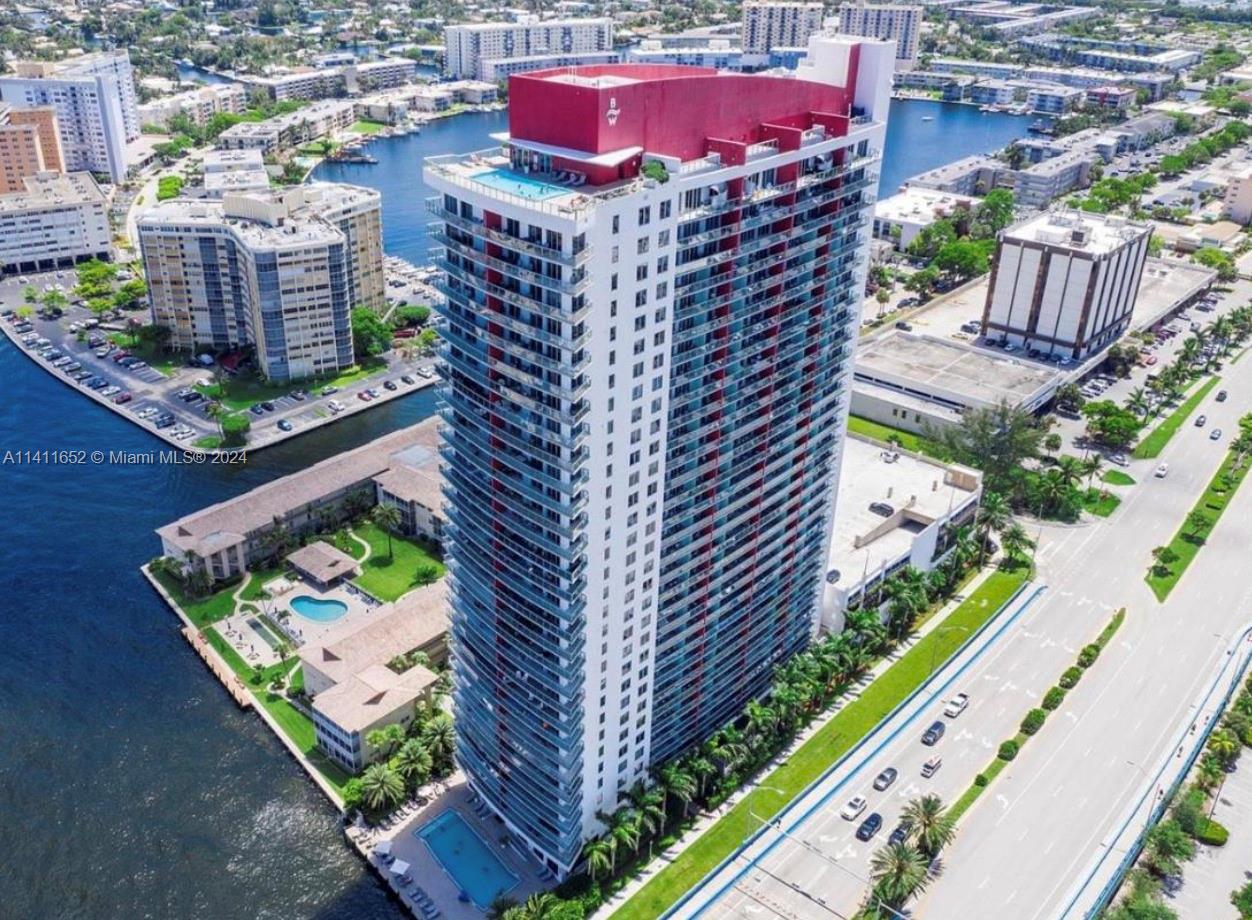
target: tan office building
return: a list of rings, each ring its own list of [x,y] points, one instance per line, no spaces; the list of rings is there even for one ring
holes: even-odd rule
[[[43,172],[60,172],[64,170],[55,111],[52,107],[17,108],[0,105],[0,194],[20,193],[26,190],[25,179]]]

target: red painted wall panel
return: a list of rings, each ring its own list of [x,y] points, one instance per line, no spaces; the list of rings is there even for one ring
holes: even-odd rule
[[[705,155],[708,137],[752,143],[760,140],[760,126],[764,123],[805,126],[809,112],[848,113],[853,90],[815,82],[755,75],[719,74],[708,69],[657,65],[606,65],[574,69],[579,76],[616,75],[633,78],[638,82],[608,87],[591,87],[548,79],[568,71],[541,71],[510,77],[510,132],[513,137],[597,154],[638,145],[650,152],[691,160]]]

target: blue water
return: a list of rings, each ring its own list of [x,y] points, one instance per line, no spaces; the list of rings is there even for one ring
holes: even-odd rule
[[[499,897],[516,887],[519,880],[498,858],[456,811],[448,810],[412,833],[425,841],[444,870],[460,888],[478,907],[485,910]]]
[[[377,165],[324,162],[315,169],[312,177],[331,181],[342,181],[378,189],[382,194],[384,242],[388,251],[421,266],[429,259],[426,226],[430,216],[424,209],[424,199],[435,194],[421,181],[421,162],[426,156],[471,152],[499,146],[489,135],[507,130],[507,112],[465,114],[437,120],[424,127],[420,134],[372,140],[367,149],[378,161]],[[894,100],[891,105],[880,184],[882,198],[894,193],[906,178],[967,155],[988,153],[1027,135],[1027,127],[1034,118],[998,113],[981,113],[977,107],[920,100]],[[507,192],[513,179],[511,173],[502,188]]]
[[[0,548],[0,705],[0,917],[27,920],[101,920],[109,918],[400,920],[406,916],[343,841],[334,811],[259,718],[238,709],[179,634],[178,621],[143,579],[137,567],[161,551],[153,528],[434,413],[437,399],[430,389],[370,409],[228,467],[171,463],[20,464],[6,452],[45,450],[161,451],[164,442],[82,398],[0,338],[0,376],[7,396],[0,411],[0,492],[5,498]]]
[[[339,619],[346,614],[348,608],[344,602],[332,599],[320,599],[305,595],[300,595],[291,599],[290,606],[296,613],[307,619],[318,622],[332,622]]]
[[[543,200],[567,193],[570,189],[557,185],[539,180],[511,170],[498,169],[487,172],[476,174],[473,179],[482,184],[530,200]]]

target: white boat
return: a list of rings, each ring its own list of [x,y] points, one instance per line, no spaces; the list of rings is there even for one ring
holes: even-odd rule
[[[922,116],[921,121],[926,122],[933,121],[933,116],[926,115],[928,116]]]

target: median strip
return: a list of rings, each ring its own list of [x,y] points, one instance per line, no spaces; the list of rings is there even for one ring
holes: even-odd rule
[[[1169,544],[1153,549],[1153,560],[1145,579],[1159,601],[1164,601],[1201,549],[1248,472],[1248,454],[1252,447],[1252,413],[1240,419],[1241,433],[1232,446],[1218,471]]]
[[[765,821],[783,810],[884,719],[967,641],[1007,605],[1029,576],[1030,568],[1023,564],[1011,570],[997,570],[937,628],[925,636],[786,759],[783,764],[761,779],[760,786],[740,801],[611,915],[617,920],[651,920],[662,915],[728,857]]]
[[[1212,388],[1221,380],[1215,376],[1206,381],[1173,412],[1150,432],[1134,449],[1132,456],[1137,459],[1152,459],[1157,457]]]

